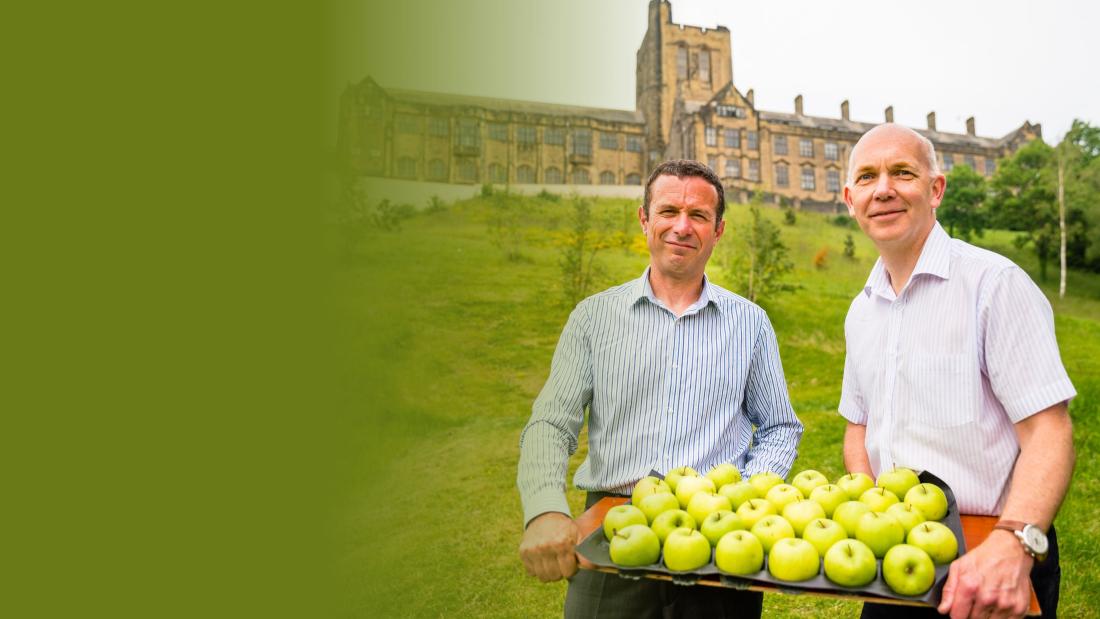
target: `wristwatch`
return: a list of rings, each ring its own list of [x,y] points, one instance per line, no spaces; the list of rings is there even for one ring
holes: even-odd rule
[[[994,525],[994,529],[1002,529],[1012,531],[1019,539],[1025,550],[1038,561],[1042,561],[1046,558],[1049,547],[1048,539],[1045,533],[1035,525],[1018,521],[1008,520],[1001,520]]]

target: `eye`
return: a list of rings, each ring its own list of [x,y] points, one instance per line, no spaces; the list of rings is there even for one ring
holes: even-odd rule
[[[871,173],[863,173],[857,177],[857,182],[867,181],[873,179],[874,175]]]
[[[898,170],[894,175],[904,178],[911,178],[915,176],[911,170],[904,169],[902,170]]]

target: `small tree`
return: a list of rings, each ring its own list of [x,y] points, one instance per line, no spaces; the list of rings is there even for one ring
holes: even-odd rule
[[[490,193],[486,198],[489,202],[489,228],[490,240],[492,244],[503,251],[507,260],[515,262],[523,259],[522,249],[524,242],[524,237],[521,218],[521,208],[512,194],[505,192]]]
[[[1016,151],[1013,155],[1002,160],[992,181],[992,196],[990,200],[992,214],[998,226],[1026,233],[1016,238],[1017,245],[1021,247],[1031,243],[1035,250],[1040,265],[1040,279],[1046,282],[1048,262],[1055,256],[1058,236],[1058,222],[1054,157],[1054,149],[1040,140],[1034,140]]]
[[[572,225],[560,248],[559,265],[561,270],[563,287],[563,300],[567,306],[572,307],[589,295],[594,288],[596,280],[602,275],[602,268],[597,259],[597,255],[606,245],[600,232],[596,227],[590,198],[573,197]]]
[[[970,240],[972,234],[982,237],[986,226],[986,216],[983,205],[987,195],[986,179],[966,165],[961,165],[953,168],[947,176],[947,184],[945,196],[937,211],[937,218],[952,237]]]
[[[750,223],[742,236],[744,240],[743,251],[739,252],[735,260],[727,261],[730,279],[737,282],[745,297],[754,302],[764,297],[779,293],[796,289],[795,285],[784,281],[784,277],[793,270],[793,264],[788,258],[788,249],[781,239],[779,229],[769,221],[763,218],[760,208],[760,199],[757,195],[750,203]]]
[[[846,258],[853,260],[855,259],[855,246],[854,239],[851,233],[848,233],[845,238],[844,244],[844,248],[843,253]]]
[[[797,221],[796,215],[792,207],[788,206],[784,208],[784,223],[789,226],[795,225]]]

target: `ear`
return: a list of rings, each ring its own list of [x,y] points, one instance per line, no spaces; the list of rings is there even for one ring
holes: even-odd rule
[[[844,201],[847,206],[848,212],[850,216],[855,217],[855,212],[853,200],[851,193],[850,187],[846,184],[843,189],[843,195]]]
[[[936,209],[940,205],[945,194],[946,186],[946,178],[942,173],[933,179],[932,184],[932,194],[930,202],[932,209]]]
[[[645,210],[645,206],[640,206],[638,210],[638,216],[641,227],[644,234],[648,221]]]
[[[719,223],[716,229],[715,238],[716,243],[722,236],[724,232],[725,225],[725,221],[723,218]]]

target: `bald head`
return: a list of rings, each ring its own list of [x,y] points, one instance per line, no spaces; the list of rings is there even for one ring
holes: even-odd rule
[[[853,180],[855,171],[854,166],[858,152],[865,144],[873,139],[886,139],[908,141],[918,144],[926,166],[932,177],[938,176],[940,172],[937,163],[934,146],[930,140],[912,129],[893,123],[886,123],[877,126],[864,133],[851,151],[848,162],[848,169],[846,183],[850,185]]]

